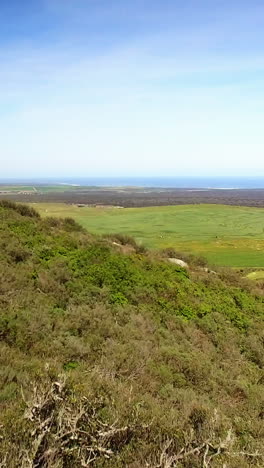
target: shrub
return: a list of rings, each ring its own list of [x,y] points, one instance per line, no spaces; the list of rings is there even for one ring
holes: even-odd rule
[[[79,224],[72,218],[68,217],[67,217],[63,219],[63,223],[64,227],[67,231],[83,231],[83,227]]]
[[[15,211],[21,215],[21,216],[25,216],[33,218],[40,218],[40,216],[38,212],[33,208],[27,205],[22,204],[13,202],[8,200],[0,200],[0,207],[5,208],[11,209]]]
[[[53,217],[46,217],[44,220],[45,225],[47,225],[49,227],[57,227],[61,226],[62,222],[59,218]]]
[[[27,260],[31,255],[31,253],[27,250],[23,248],[19,247],[15,248],[11,248],[8,253],[12,261],[16,263],[22,262]]]
[[[121,244],[122,245],[130,245],[135,248],[137,247],[137,244],[134,238],[128,235],[119,233],[115,233],[113,234],[105,235],[106,238]]]

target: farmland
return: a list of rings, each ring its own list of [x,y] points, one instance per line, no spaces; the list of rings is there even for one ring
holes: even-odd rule
[[[36,184],[32,185],[0,184],[0,194],[1,198],[7,198],[15,202],[30,203],[64,203],[68,204],[103,205],[122,206],[127,208],[165,206],[193,204],[213,204],[237,206],[241,206],[264,207],[264,189],[226,189],[222,190],[214,189],[177,188],[142,187],[100,186],[66,185],[66,183],[54,184]]]
[[[31,205],[38,210],[42,216],[72,217],[89,231],[96,234],[121,233],[132,235],[141,244],[147,247],[156,249],[161,248],[172,247],[179,251],[202,255],[212,264],[223,266],[257,268],[264,268],[264,211],[260,208],[228,206],[220,205],[190,205],[132,208],[120,208],[109,206],[101,206],[95,207],[71,205],[59,203],[35,203]]]
[[[45,184],[37,185],[25,185],[17,184],[19,185],[13,184],[8,185],[4,184],[0,184],[0,194],[5,193],[7,193],[11,195],[14,194],[32,193],[39,194],[63,192],[68,191],[72,191],[76,190],[79,186],[71,185],[66,185],[62,184],[58,185],[43,185]]]

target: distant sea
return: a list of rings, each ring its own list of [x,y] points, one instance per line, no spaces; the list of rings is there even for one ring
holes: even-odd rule
[[[254,177],[170,177],[134,177],[129,177],[60,177],[46,178],[0,179],[0,182],[5,183],[14,183],[57,184],[68,184],[84,186],[119,187],[123,187],[127,186],[132,187],[172,188],[201,189],[264,189],[264,176]]]

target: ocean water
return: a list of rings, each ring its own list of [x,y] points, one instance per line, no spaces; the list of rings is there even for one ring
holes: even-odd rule
[[[69,177],[37,178],[0,180],[3,183],[27,183],[64,184],[70,184],[83,186],[120,187],[130,186],[131,187],[179,188],[214,189],[264,189],[264,176],[256,177],[134,177]]]
[[[242,177],[238,178],[234,177],[117,177],[105,178],[99,177],[97,178],[85,178],[79,179],[68,180],[68,182],[83,185],[110,186],[126,186],[172,188],[194,188],[207,189],[211,188],[222,189],[251,189],[264,188],[264,177],[255,177],[250,178]]]

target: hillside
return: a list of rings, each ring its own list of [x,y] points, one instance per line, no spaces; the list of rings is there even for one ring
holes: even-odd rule
[[[0,339],[0,467],[25,467],[69,468],[76,467],[183,468],[218,467],[239,468],[264,466],[264,298],[261,290],[227,269],[212,275],[193,264],[188,271],[176,265],[167,263],[162,255],[146,252],[128,238],[119,236],[103,238],[91,235],[71,219],[40,218],[34,210],[26,206],[0,201]]]

